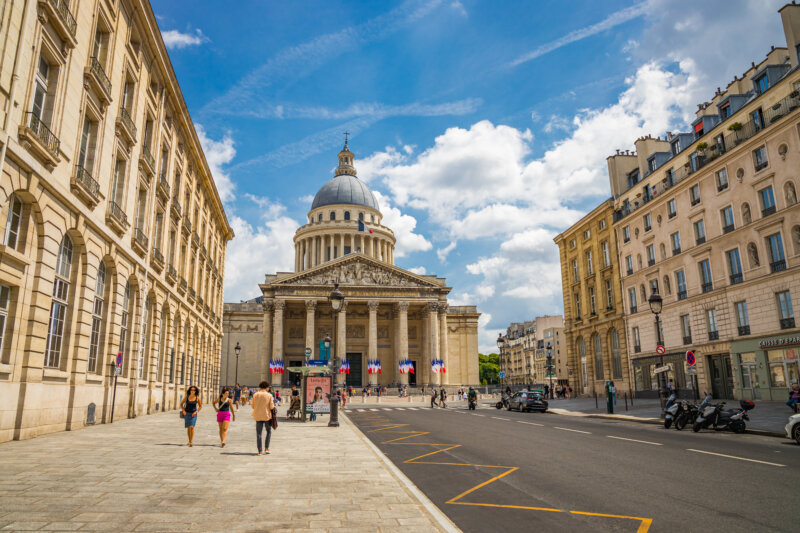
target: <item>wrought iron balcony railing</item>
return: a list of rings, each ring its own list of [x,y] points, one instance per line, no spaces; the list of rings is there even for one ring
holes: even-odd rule
[[[26,112],[28,128],[34,133],[42,144],[54,155],[58,154],[60,146],[60,141],[52,132],[39,116],[31,112]]]

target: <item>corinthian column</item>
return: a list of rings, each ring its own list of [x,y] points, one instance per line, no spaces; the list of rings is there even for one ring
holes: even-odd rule
[[[440,302],[438,307],[439,323],[439,335],[440,357],[443,361],[447,373],[440,375],[441,383],[447,385],[449,382],[450,369],[448,363],[448,354],[449,350],[448,341],[447,316],[447,312],[449,308],[449,304]]]
[[[394,372],[396,376],[400,376],[397,380],[400,385],[408,385],[408,373],[399,373],[399,362],[408,358],[408,313],[409,302],[403,301],[397,303],[394,310],[396,322],[395,333],[395,368]]]
[[[429,337],[428,341],[430,346],[430,360],[439,359],[439,337],[438,332],[439,328],[437,311],[438,307],[438,302],[428,302],[429,317],[429,325],[428,327]],[[434,384],[439,384],[441,374],[431,372],[431,382]]]
[[[431,361],[429,337],[429,311],[427,305],[424,305],[420,312],[420,323],[421,329],[419,338],[419,342],[421,354],[421,373],[418,366],[417,373],[418,385],[431,385]]]
[[[346,360],[346,311],[348,302],[345,299],[342,303],[340,312],[338,314],[338,325],[336,335],[336,356],[340,362]],[[337,372],[336,379],[337,384],[342,385],[345,380],[345,375]]]
[[[377,313],[379,306],[379,301],[369,301],[367,305],[369,313],[368,351],[368,360],[372,361],[373,360],[378,359],[377,336]],[[368,374],[368,381],[370,385],[376,385],[378,380],[377,374]]]
[[[310,358],[312,359],[316,359],[315,336],[315,311],[317,303],[315,300],[305,300],[306,314],[306,348],[311,348],[312,352]]]
[[[263,303],[263,311],[264,311],[262,327],[262,351],[259,355],[260,359],[260,381],[264,381],[270,379],[269,366],[269,362],[272,355],[272,337],[273,315],[274,301],[265,299]]]
[[[273,333],[272,360],[283,360],[283,340],[284,318],[285,300],[274,300],[274,307]],[[282,379],[280,374],[276,373],[272,375],[271,382],[273,386],[280,386]]]

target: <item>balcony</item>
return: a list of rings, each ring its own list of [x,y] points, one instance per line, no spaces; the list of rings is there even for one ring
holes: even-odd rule
[[[186,292],[188,284],[185,278],[181,277],[180,282],[178,288],[179,292],[182,294]]]
[[[691,335],[687,336],[683,336],[683,344],[686,345],[691,345],[692,343],[692,339]]]
[[[709,292],[713,290],[713,283],[709,282],[702,284],[702,292],[705,293]]]
[[[709,331],[708,333],[708,337],[709,341],[719,340],[719,332],[717,331]]]
[[[647,232],[651,230],[652,226],[650,225],[645,225],[644,227],[644,231]]]
[[[171,209],[171,213],[174,218],[179,219],[181,215],[181,206],[179,201],[177,195],[173,196],[172,200]]]
[[[50,21],[53,27],[69,48],[74,48],[77,43],[76,35],[77,25],[76,21],[69,9],[69,5],[68,0],[39,0],[39,4],[46,19]]]
[[[192,243],[195,247],[199,247],[200,243],[200,238],[197,232],[195,230],[192,234]]]
[[[790,318],[784,318],[780,319],[780,328],[783,329],[791,329],[795,327],[795,321],[793,317],[788,317]]]
[[[40,159],[48,170],[52,171],[60,161],[60,141],[37,115],[31,112],[26,112],[24,121],[19,127],[18,135],[21,144],[35,156]]]
[[[197,302],[200,307],[202,307],[204,303],[204,299],[200,294],[197,298]]]
[[[75,174],[72,178],[70,184],[72,192],[88,205],[91,208],[93,208],[98,204],[100,199],[99,184],[91,175],[87,170],[77,165]]]
[[[637,306],[633,305],[631,306],[630,307],[630,312],[631,314],[635,314],[637,311]]]
[[[134,144],[136,141],[137,130],[129,111],[123,107],[120,107],[120,109],[116,124],[117,126],[117,133],[125,137],[130,144]]]
[[[726,234],[732,232],[735,228],[733,224],[730,224],[722,227],[723,234]]]
[[[105,105],[112,101],[112,85],[110,80],[106,74],[99,60],[95,57],[91,57],[89,64],[84,71],[84,76],[89,82],[91,86],[97,94],[99,98]]]
[[[698,237],[696,240],[696,245],[698,245],[698,246],[705,243],[706,241],[705,235],[701,237]]]
[[[187,215],[183,220],[183,232],[188,236],[192,231],[192,225],[191,221]]]
[[[763,161],[759,163],[756,163],[754,168],[756,173],[768,167],[768,161]]]
[[[762,217],[766,217],[775,213],[776,211],[776,206],[774,205],[761,210]]]
[[[739,336],[743,336],[750,335],[750,327],[751,326],[748,325],[744,326],[739,326],[738,328],[738,332]]]
[[[672,249],[672,254],[673,256],[677,255],[681,253],[681,248],[679,247]]]
[[[210,311],[210,308],[208,304],[204,304],[204,305],[203,309],[205,314],[208,315]]]
[[[626,243],[630,242],[630,237],[624,237],[623,240],[624,243]]]
[[[157,193],[161,196],[164,201],[168,201],[170,196],[170,186],[164,175],[161,175],[158,180],[156,190],[157,188]]]
[[[202,245],[201,248],[201,253],[202,257],[206,257],[207,255],[207,250],[205,245]]]
[[[678,300],[683,300],[687,298],[687,291],[685,290],[681,290],[677,291],[677,296]]]
[[[697,205],[701,202],[701,199],[699,198],[693,198],[690,203],[691,207],[693,207]]]
[[[147,175],[151,177],[155,175],[155,160],[148,147],[146,146],[142,146],[139,161],[139,166]]]
[[[718,192],[722,192],[724,190],[728,188],[728,183],[724,183],[717,186],[717,188]]]
[[[196,298],[196,291],[193,286],[188,289],[188,297],[190,301],[194,301]]]
[[[676,217],[677,213],[675,212],[672,212],[668,213],[668,219],[672,219],[672,218]]]
[[[130,226],[126,215],[120,206],[114,201],[109,202],[108,211],[106,215],[106,221],[113,230],[120,235],[124,234]]]
[[[655,259],[648,259],[648,267],[653,266],[655,265],[656,261]]]
[[[639,345],[634,345],[634,353],[640,353],[641,351],[641,346]]]
[[[771,272],[774,273],[781,271],[786,270],[786,264],[785,260],[778,260],[780,261],[771,262],[770,264]]]
[[[730,284],[733,285],[740,283],[743,281],[743,276],[741,273],[737,274],[730,275]]]
[[[165,259],[163,254],[158,247],[153,247],[151,254],[151,264],[154,268],[160,272],[163,268],[165,263]]]
[[[173,264],[169,264],[167,268],[167,272],[166,274],[167,280],[171,283],[175,283],[177,280],[177,271]]]
[[[139,255],[143,256],[147,253],[148,243],[148,238],[146,234],[138,227],[134,229],[132,240],[132,245],[134,249]]]

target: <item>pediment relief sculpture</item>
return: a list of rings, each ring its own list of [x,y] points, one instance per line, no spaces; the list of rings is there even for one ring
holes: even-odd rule
[[[361,261],[354,261],[343,264],[334,265],[324,269],[297,275],[281,281],[276,284],[299,285],[330,285],[337,283],[343,285],[409,287],[431,288],[439,287],[435,284],[418,279],[409,274],[404,274],[395,270]]]

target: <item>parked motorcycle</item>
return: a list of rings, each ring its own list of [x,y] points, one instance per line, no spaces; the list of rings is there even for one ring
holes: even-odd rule
[[[712,427],[716,430],[730,429],[736,433],[744,433],[746,429],[745,420],[749,421],[748,411],[753,409],[755,405],[752,401],[746,400],[740,400],[740,408],[724,410],[725,402],[722,402],[715,405],[709,405],[703,409],[697,418],[693,427],[693,431],[696,432],[706,427]]]
[[[665,429],[669,429],[676,420],[679,415],[682,411],[684,402],[678,401],[674,401],[665,411],[664,425]]]
[[[678,412],[675,417],[674,424],[676,430],[680,431],[689,423],[694,424],[699,414],[698,406],[685,401],[681,401],[682,404]]]
[[[508,408],[509,406],[509,396],[507,393],[503,392],[501,396],[501,400],[496,404],[496,408],[499,410],[499,409]]]

